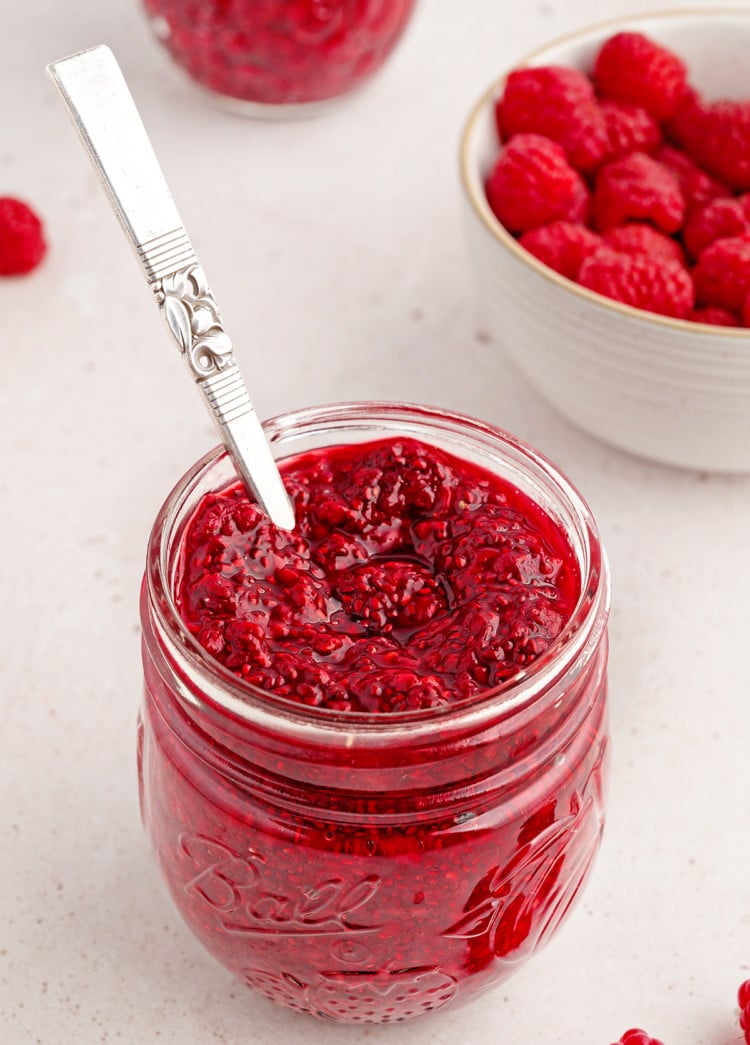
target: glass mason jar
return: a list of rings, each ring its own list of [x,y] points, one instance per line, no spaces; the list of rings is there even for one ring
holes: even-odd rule
[[[604,817],[608,571],[595,523],[576,490],[546,459],[512,436],[476,420],[415,406],[357,403],[306,409],[265,423],[277,457],[325,446],[410,436],[498,473],[541,506],[566,534],[581,573],[581,592],[574,614],[554,644],[519,677],[464,703],[413,712],[374,714],[305,707],[253,689],[202,650],[178,617],[174,599],[180,568],[179,547],[186,525],[203,495],[237,480],[232,465],[221,449],[209,453],[180,480],[157,517],[150,540],[142,597],[145,698],[139,725],[139,774],[143,817],[172,897],[187,924],[212,954],[245,983],[295,1010],[342,1022],[397,1022],[464,1000],[502,980],[552,935],[577,896],[599,846]]]
[[[187,0],[143,0],[154,32],[181,68],[219,100],[230,107],[253,114],[267,115],[277,110],[310,111],[310,107],[345,94],[369,78],[387,59],[410,19],[416,0]]]

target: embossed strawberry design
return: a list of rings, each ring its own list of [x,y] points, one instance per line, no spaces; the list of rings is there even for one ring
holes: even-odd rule
[[[318,1013],[338,1020],[345,1019],[351,1022],[393,1022],[436,1010],[449,1002],[456,993],[457,985],[454,978],[434,966],[414,969],[384,969],[370,974],[363,972],[322,974],[319,984],[310,993],[311,1002]]]

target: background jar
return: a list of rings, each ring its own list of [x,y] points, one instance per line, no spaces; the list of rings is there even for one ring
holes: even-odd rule
[[[410,19],[416,0],[189,0],[143,0],[154,32],[180,67],[221,102],[242,112],[265,115],[295,109],[303,111],[353,90],[377,71],[391,52]]]
[[[328,445],[409,436],[492,470],[531,497],[566,533],[581,574],[581,594],[575,612],[557,641],[519,678],[468,703],[417,712],[377,715],[306,708],[253,690],[209,657],[181,624],[174,603],[181,536],[201,497],[236,480],[225,453],[212,451],[177,484],[156,520],[150,540],[141,604],[146,695],[139,726],[139,773],[143,816],[168,887],[184,919],[212,954],[244,982],[294,1009],[345,1022],[397,1022],[457,1002],[501,981],[548,939],[567,913],[591,867],[600,840],[604,818],[608,572],[595,523],[575,488],[544,458],[509,434],[472,419],[413,406],[369,403],[313,408],[268,421],[266,429],[278,457]]]

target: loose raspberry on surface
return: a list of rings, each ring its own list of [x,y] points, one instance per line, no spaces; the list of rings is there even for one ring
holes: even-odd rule
[[[738,992],[738,1003],[740,1008],[739,1021],[739,1025],[743,1033],[743,1037],[746,1045],[750,1045],[750,980],[746,980],[740,986]]]
[[[653,157],[674,173],[677,177],[688,208],[705,203],[717,198],[728,197],[732,194],[728,187],[705,171],[683,151],[671,145],[665,144],[658,148]]]
[[[718,240],[704,249],[693,271],[697,301],[703,305],[715,305],[734,313],[740,313],[750,290],[750,233],[742,236]]]
[[[735,327],[740,325],[736,316],[728,311],[717,306],[705,306],[705,307],[693,309],[686,318],[694,322],[707,324],[716,326]]]
[[[606,233],[604,243],[617,251],[628,254],[640,254],[685,264],[684,252],[678,241],[648,224],[636,222],[619,226]]]
[[[740,191],[750,190],[750,101],[738,101],[722,100],[707,104],[696,96],[684,107],[670,125],[669,133],[696,162],[733,189]]]
[[[600,94],[619,101],[641,106],[656,120],[663,121],[675,115],[685,98],[687,90],[687,70],[684,62],[675,54],[639,33],[623,32],[615,35],[605,42],[596,58],[593,75],[594,82]]]
[[[635,153],[605,165],[597,176],[593,200],[593,212],[596,225],[603,232],[632,220],[647,220],[666,232],[675,232],[682,226],[685,215],[685,201],[677,179],[666,167],[644,153]]]
[[[582,222],[588,209],[589,192],[580,174],[571,167],[561,146],[544,137],[533,134],[516,134],[503,150],[486,184],[486,193],[491,209],[502,224],[512,232],[519,233],[559,220]]]
[[[652,153],[658,148],[662,141],[662,135],[659,125],[643,107],[610,99],[602,99],[600,106],[607,133],[608,145],[606,160],[610,161],[637,151]]]
[[[603,161],[610,148],[604,117],[596,101],[592,85],[587,77],[576,69],[554,66],[543,66],[519,69],[508,76],[503,94],[496,104],[496,121],[501,140],[507,141],[517,134],[530,133],[542,135],[559,144],[565,151],[571,165],[581,171],[591,171]]]
[[[579,275],[579,281],[582,286],[624,304],[673,318],[687,318],[694,304],[694,288],[690,275],[682,265],[676,262],[639,254],[626,254],[615,251],[608,247],[602,247],[583,262]]]
[[[569,279],[576,280],[583,260],[601,245],[601,237],[583,225],[569,222],[559,221],[528,231],[519,238],[520,245],[548,267]]]
[[[624,1033],[615,1045],[662,1045],[662,1042],[657,1039],[652,1038],[649,1034],[642,1030],[638,1029],[631,1029]]]
[[[30,207],[22,201],[12,197],[0,197],[0,276],[15,276],[29,273],[40,263],[46,251],[46,245],[41,221]]]
[[[705,248],[719,239],[736,237],[750,232],[750,194],[738,197],[714,200],[692,211],[687,218],[683,232],[683,241],[692,258],[697,259]]]

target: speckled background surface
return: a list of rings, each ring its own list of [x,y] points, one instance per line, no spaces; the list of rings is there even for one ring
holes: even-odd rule
[[[10,1045],[251,1043],[402,1042],[411,1045],[610,1043],[629,1026],[642,1026],[669,1045],[729,1045],[737,1041],[734,990],[750,973],[750,777],[747,667],[750,479],[679,472],[628,457],[576,431],[534,394],[480,327],[461,229],[457,164],[458,131],[471,104],[497,73],[534,45],[595,20],[645,8],[629,1],[547,0],[526,4],[424,0],[398,53],[369,88],[315,121],[278,124],[246,121],[211,108],[188,89],[152,40],[136,0],[50,2],[4,5],[0,38],[0,193],[27,197],[46,219],[51,250],[42,268],[28,279],[0,281],[1,588],[0,619],[0,1039]],[[134,747],[140,676],[137,600],[147,534],[160,503],[178,476],[216,440],[43,69],[46,62],[101,41],[117,53],[229,328],[260,415],[342,398],[401,398],[454,407],[510,428],[551,455],[583,491],[598,518],[611,561],[614,591],[611,662],[612,776],[608,831],[589,888],[575,915],[547,950],[506,984],[469,1007],[395,1029],[327,1026],[284,1011],[239,986],[204,953],[179,921],[157,873],[138,819]]]

